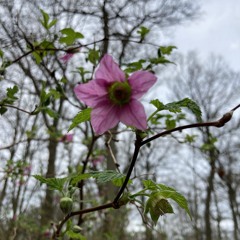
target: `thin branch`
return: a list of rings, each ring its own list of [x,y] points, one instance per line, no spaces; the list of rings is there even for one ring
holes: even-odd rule
[[[167,130],[157,134],[143,141],[142,142],[141,144],[142,146],[158,138],[169,134],[173,132],[185,130],[184,129],[196,128],[203,127],[217,127],[219,128],[224,126],[227,122],[231,120],[233,113],[236,109],[240,107],[240,104],[234,108],[230,111],[223,115],[219,120],[211,122],[207,122],[191,124],[177,127],[173,129]]]
[[[25,113],[29,114],[30,115],[35,115],[35,113],[34,113],[36,109],[36,108],[31,112],[25,110],[15,106],[6,104],[4,104],[0,106],[6,107],[13,108]]]
[[[118,203],[118,202],[120,198],[126,187],[129,180],[134,167],[139,153],[139,151],[142,145],[142,139],[137,133],[136,135],[135,147],[134,151],[130,166],[129,167],[127,174],[122,186],[121,187],[115,198],[113,202],[117,207]]]

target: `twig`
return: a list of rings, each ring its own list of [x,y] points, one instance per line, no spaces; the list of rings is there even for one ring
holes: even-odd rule
[[[107,140],[105,144],[108,150],[113,161],[115,165],[117,170],[119,171],[117,172],[120,172],[119,167],[120,166],[116,159],[115,155],[114,155],[111,147],[110,144],[113,138],[113,137],[110,131],[108,131],[108,132],[110,136],[108,140]]]
[[[237,106],[230,111],[223,115],[219,120],[211,122],[207,122],[191,124],[177,127],[173,129],[167,130],[157,134],[143,141],[142,140],[141,146],[142,146],[158,138],[169,134],[173,132],[185,130],[184,129],[196,128],[201,127],[211,127],[209,126],[217,127],[219,128],[224,126],[227,122],[231,120],[233,113],[240,105]]]

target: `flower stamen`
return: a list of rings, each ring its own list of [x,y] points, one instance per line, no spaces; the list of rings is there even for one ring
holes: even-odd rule
[[[131,96],[131,88],[128,82],[127,81],[123,82],[122,82],[116,81],[118,82],[114,82],[109,88],[108,91],[108,95],[111,102],[116,105],[121,106],[126,104],[129,103]]]

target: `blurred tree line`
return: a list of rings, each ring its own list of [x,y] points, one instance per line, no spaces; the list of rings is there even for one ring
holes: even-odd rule
[[[70,27],[85,35],[84,44],[93,43],[87,47],[93,52],[99,50],[98,54],[110,53],[122,64],[139,59],[144,56],[152,56],[156,49],[155,45],[162,44],[164,34],[174,27],[201,17],[201,9],[197,3],[189,0],[174,1],[170,0],[135,0],[59,1],[11,0],[0,2],[0,47],[8,60],[16,62],[0,74],[0,99],[4,97],[6,88],[17,84],[20,94],[16,108],[11,108],[1,117],[0,156],[1,161],[0,184],[0,239],[48,239],[51,232],[51,224],[63,216],[58,207],[60,195],[38,184],[30,175],[41,174],[47,177],[64,176],[83,168],[87,153],[92,152],[90,168],[96,170],[116,168],[116,162],[112,161],[109,150],[113,151],[121,170],[125,172],[133,150],[130,145],[134,140],[128,132],[120,140],[106,134],[105,140],[95,141],[89,123],[84,123],[73,130],[73,142],[64,141],[63,137],[66,133],[73,117],[84,105],[77,101],[73,93],[73,87],[79,82],[92,78],[91,74],[97,66],[82,66],[85,61],[82,48],[67,64],[61,60],[64,52],[55,51],[38,64],[32,55],[21,58],[34,44],[46,38],[53,42],[60,29]],[[193,217],[191,222],[177,210],[175,215],[163,217],[156,227],[148,223],[144,216],[139,215],[136,208],[131,207],[94,213],[76,218],[76,222],[83,227],[83,235],[90,239],[194,239],[198,240],[229,239],[237,240],[240,234],[238,225],[240,220],[239,200],[239,163],[238,159],[239,141],[238,137],[240,121],[236,121],[219,130],[202,128],[172,135],[151,144],[151,148],[145,147],[140,156],[133,176],[136,180],[150,176],[185,193],[189,202]],[[212,56],[203,63],[194,52],[185,57],[176,55],[174,61],[178,64],[168,69],[157,69],[159,85],[154,94],[160,98],[162,79],[166,78],[167,87],[172,94],[171,99],[176,100],[188,96],[199,104],[203,112],[203,120],[208,121],[215,120],[239,100],[239,74],[231,70],[222,58]],[[80,192],[85,196],[86,202],[81,202],[75,207],[82,209],[91,203],[104,202],[113,198],[116,188],[109,184],[105,186],[85,182],[85,190]],[[46,34],[40,22],[41,14],[41,8],[59,22]],[[48,108],[35,115],[28,114],[36,109],[47,94]],[[147,38],[141,41],[137,32],[143,26],[151,30]],[[171,122],[173,116],[162,116],[156,130],[164,128],[163,120]],[[141,181],[131,188],[139,188]],[[104,157],[104,161],[99,161],[100,157]],[[87,61],[91,61],[91,53]]]

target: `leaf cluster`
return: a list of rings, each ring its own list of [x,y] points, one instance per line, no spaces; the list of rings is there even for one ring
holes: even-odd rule
[[[7,87],[6,97],[1,100],[0,103],[0,114],[3,115],[6,111],[7,113],[7,107],[3,105],[11,105],[19,98],[15,95],[17,94],[19,89],[18,88],[16,85],[15,86],[8,88]]]

